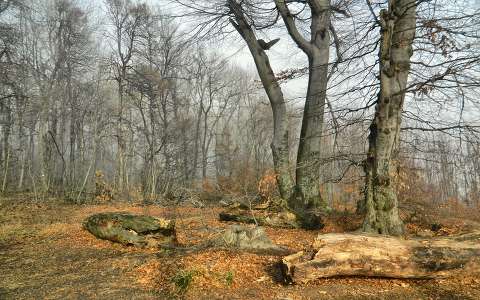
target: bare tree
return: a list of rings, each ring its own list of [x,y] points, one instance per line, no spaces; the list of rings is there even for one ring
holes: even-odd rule
[[[119,102],[117,116],[117,130],[116,134],[117,144],[117,188],[122,192],[128,183],[127,166],[127,144],[126,127],[124,113],[125,106],[124,101],[127,71],[131,64],[133,55],[138,42],[141,27],[144,23],[146,18],[146,6],[143,4],[134,5],[128,0],[107,0],[106,3],[109,13],[109,17],[114,29],[112,36],[114,55],[112,63],[114,77],[118,87],[118,92]]]

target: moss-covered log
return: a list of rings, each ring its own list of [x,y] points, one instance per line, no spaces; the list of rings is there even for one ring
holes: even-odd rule
[[[93,215],[87,218],[83,224],[84,228],[98,238],[120,243],[126,245],[131,245],[143,247],[160,247],[163,245],[167,245],[171,246],[176,244],[175,221],[149,216],[128,214],[130,213],[108,212]]]
[[[339,276],[361,276],[399,278],[438,278],[449,277],[464,273],[480,272],[480,231],[472,233],[445,238],[419,239],[403,239],[378,235],[336,234],[319,235],[314,242],[312,250],[299,252],[286,257],[282,261],[284,274],[287,281],[303,283],[320,278]]]

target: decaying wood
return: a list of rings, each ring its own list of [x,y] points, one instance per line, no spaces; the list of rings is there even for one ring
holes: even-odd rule
[[[292,253],[289,249],[274,244],[261,227],[250,227],[238,225],[231,226],[221,233],[211,239],[207,240],[200,244],[190,247],[184,247],[177,245],[176,240],[175,224],[173,220],[169,220],[143,215],[135,215],[127,213],[108,212],[93,215],[87,218],[83,224],[84,228],[98,238],[108,240],[126,245],[156,247],[173,250],[181,252],[186,252],[202,250],[209,248],[213,248],[232,249],[260,254],[277,255],[286,255]]]
[[[448,237],[427,239],[403,239],[379,235],[335,234],[319,235],[314,242],[312,251],[302,251],[286,257],[282,260],[283,270],[286,280],[292,282],[303,283],[320,278],[339,276],[362,276],[400,278],[439,278],[450,277],[465,272],[480,272],[480,230],[469,234]]]
[[[260,254],[275,255],[286,255],[292,252],[287,248],[274,244],[266,234],[263,228],[259,227],[250,228],[245,226],[237,225],[230,226],[230,227],[218,237],[206,243],[208,243],[210,247],[234,249],[249,252]]]
[[[135,215],[127,213],[111,212],[94,214],[87,218],[83,224],[84,228],[98,238],[120,243],[126,245],[131,245],[145,247],[145,246],[152,247],[171,246],[176,244],[175,221],[143,215]]]
[[[262,226],[276,227],[281,228],[299,228],[300,226],[295,215],[288,211],[279,212],[273,211],[268,211],[264,210],[260,212],[256,211],[236,209],[228,212],[220,212],[219,217],[220,221],[235,222],[250,224],[254,224]]]
[[[283,246],[277,245],[269,238],[262,227],[252,227],[241,225],[232,225],[212,238],[196,245],[184,247],[180,246],[165,246],[162,248],[172,250],[178,253],[188,253],[206,250],[207,249],[215,249],[230,250],[254,253],[261,255],[273,255],[284,256],[294,253],[291,249]]]
[[[280,199],[275,200],[270,200],[262,204],[254,205],[236,201],[230,204],[225,211],[220,213],[219,216],[220,221],[229,221],[250,224],[255,224],[260,226],[264,226],[282,228],[297,228],[320,229],[324,227],[321,216],[317,214],[310,214],[305,211],[301,215],[298,211],[294,211],[289,208],[286,202]]]

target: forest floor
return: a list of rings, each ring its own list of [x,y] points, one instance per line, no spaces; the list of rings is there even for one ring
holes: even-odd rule
[[[173,252],[127,247],[97,239],[82,228],[82,221],[90,214],[107,211],[124,211],[176,219],[178,239],[182,245],[194,245],[214,235],[229,225],[218,221],[217,217],[222,208],[214,207],[203,208],[185,207],[172,208],[123,204],[95,205],[81,205],[63,204],[56,201],[35,202],[17,197],[0,199],[0,299],[276,299],[280,300],[295,299],[480,299],[480,279],[468,277],[444,280],[403,280],[360,278],[336,278],[320,280],[307,285],[287,285],[282,282],[278,265],[280,257],[259,255],[220,250],[205,250],[197,252],[178,254]],[[339,232],[351,230],[360,224],[358,218],[340,212],[327,219],[325,228],[320,231],[289,230],[267,228],[266,232],[274,242],[299,251],[308,246],[319,232]],[[476,222],[456,219],[442,221],[446,234],[466,230]],[[409,231],[419,226],[414,224],[408,224]]]

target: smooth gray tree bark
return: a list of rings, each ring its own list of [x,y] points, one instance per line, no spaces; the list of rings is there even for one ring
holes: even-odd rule
[[[326,208],[326,204],[322,200],[320,192],[320,159],[322,139],[323,121],[327,82],[330,39],[329,31],[330,25],[330,0],[317,0],[308,2],[311,12],[311,35],[310,40],[305,39],[299,31],[295,23],[295,19],[284,0],[275,0],[276,7],[282,18],[290,35],[299,48],[307,55],[309,64],[309,81],[305,105],[298,151],[297,155],[296,180],[294,185],[289,173],[288,126],[287,122],[285,101],[281,89],[271,68],[268,57],[264,51],[272,46],[266,48],[264,40],[257,40],[253,28],[246,19],[240,4],[234,1],[227,2],[236,18],[231,22],[247,43],[254,60],[263,85],[271,103],[274,119],[274,136],[272,144],[272,148],[275,170],[278,175],[277,180],[281,196],[288,201],[289,207],[295,211],[304,227],[314,227],[319,221],[313,212],[319,208]]]
[[[309,67],[309,78],[298,151],[297,156],[296,179],[296,189],[295,200],[290,204],[295,205],[301,205],[307,208],[326,208],[326,204],[322,199],[320,192],[320,162],[322,146],[322,134],[326,96],[330,40],[330,0],[320,0],[308,1],[311,13],[311,23],[310,40],[305,39],[296,27],[295,20],[288,7],[285,0],[275,0],[276,7],[282,17],[290,36],[301,50],[307,55]]]
[[[273,155],[274,167],[277,176],[277,180],[280,194],[283,199],[290,199],[293,191],[294,184],[289,172],[290,168],[289,161],[289,132],[287,112],[285,100],[281,89],[272,70],[269,59],[256,37],[254,31],[247,21],[239,4],[233,0],[229,0],[228,4],[235,16],[235,20],[230,20],[232,24],[240,34],[247,44],[250,51],[254,59],[256,67],[262,83],[270,102],[273,114],[274,126],[274,132],[271,147]]]

